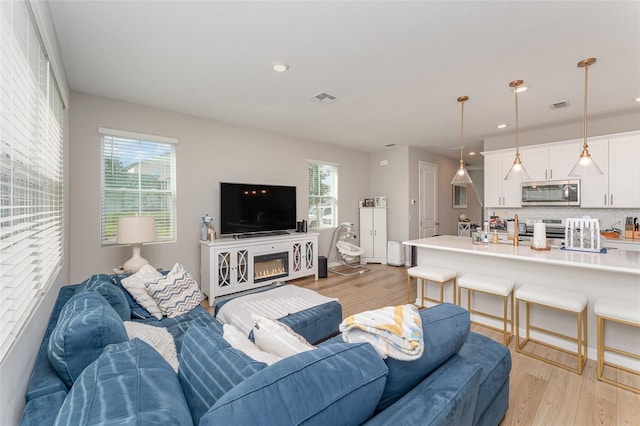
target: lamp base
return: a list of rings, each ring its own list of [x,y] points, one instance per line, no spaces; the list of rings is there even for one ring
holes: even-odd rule
[[[133,256],[128,260],[124,263],[123,268],[125,274],[135,274],[145,265],[150,263],[145,259],[140,256],[140,251],[142,244],[132,244]]]

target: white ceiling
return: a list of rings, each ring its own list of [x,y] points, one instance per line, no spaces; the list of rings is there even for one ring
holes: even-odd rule
[[[531,1],[418,2],[382,1],[255,2],[227,1],[49,1],[63,56],[64,67],[72,90],[108,97],[316,141],[320,141],[366,151],[379,151],[387,144],[414,145],[457,159],[460,133],[460,105],[455,99],[464,94],[471,98],[465,105],[465,145],[471,150],[482,150],[482,139],[512,131],[515,118],[514,97],[507,83],[520,78],[531,88],[519,96],[521,130],[583,120],[584,71],[575,64],[586,57],[596,57],[598,62],[589,69],[589,118],[640,109],[634,98],[640,97],[640,1],[581,2]],[[308,100],[322,90],[338,98],[329,105]],[[289,72],[278,74],[270,68],[276,60],[290,64]],[[548,104],[568,100],[572,107],[553,111]],[[494,126],[504,121],[511,127],[500,131]]]

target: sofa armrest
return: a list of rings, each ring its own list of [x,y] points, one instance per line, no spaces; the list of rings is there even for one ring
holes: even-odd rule
[[[397,424],[444,425],[471,425],[473,421],[482,368],[478,365],[463,358],[456,354],[454,355],[413,389],[392,405],[365,423],[367,426]]]

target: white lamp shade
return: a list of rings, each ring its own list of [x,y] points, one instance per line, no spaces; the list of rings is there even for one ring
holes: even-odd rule
[[[136,244],[154,241],[157,237],[155,223],[155,218],[152,216],[127,216],[118,218],[118,224],[116,240],[117,244]]]

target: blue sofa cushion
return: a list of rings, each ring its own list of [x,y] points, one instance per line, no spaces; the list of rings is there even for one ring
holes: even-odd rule
[[[389,369],[386,385],[381,399],[378,404],[377,411],[381,411],[390,406],[413,388],[451,356],[459,351],[467,338],[470,328],[470,319],[469,312],[455,305],[445,303],[420,311],[424,337],[424,352],[421,358],[413,361],[404,361],[388,358],[384,361]]]
[[[243,380],[266,367],[265,363],[255,361],[240,351],[235,349],[217,333],[210,329],[192,325],[186,332],[179,357],[179,378],[194,422],[198,423],[200,419],[215,403],[219,398]]]
[[[67,395],[67,391],[57,391],[31,400],[27,403],[20,422],[20,426],[50,426],[54,424],[56,414],[60,409]]]
[[[483,371],[480,381],[479,394],[475,412],[473,424],[498,424],[504,415],[508,407],[508,396],[509,376],[512,364],[510,351],[502,345],[483,335],[471,332],[464,345],[459,352],[460,356],[481,366]]]
[[[176,373],[157,351],[137,338],[123,343],[108,345],[98,359],[84,370],[70,391],[61,408],[54,425],[89,425],[108,424],[131,425],[192,425],[193,422]]]
[[[377,402],[382,394],[388,369],[369,343],[354,344],[340,343],[321,347],[286,358],[251,376],[226,393],[201,419],[200,425],[295,425],[303,423],[307,425],[352,425],[360,424],[373,415]]]
[[[143,323],[154,326],[166,328],[173,337],[178,353],[181,351],[182,344],[186,331],[191,327],[195,325],[207,328],[212,330],[220,336],[223,335],[223,324],[215,318],[202,306],[198,306],[187,313],[174,318],[163,317],[160,321],[153,317],[139,321]]]
[[[103,297],[95,291],[87,291],[76,294],[66,303],[61,312],[58,322],[51,335],[48,347],[48,359],[69,388],[75,380],[85,368],[99,357],[106,345],[127,341],[128,337],[121,318]]]
[[[431,426],[440,425],[471,425],[476,404],[482,370],[480,366],[454,354],[446,362],[394,404],[368,421],[365,426],[384,425],[427,425]]]
[[[114,285],[109,276],[104,274],[97,274],[84,281],[82,291],[96,291],[111,305],[121,318],[124,321],[129,321],[131,318],[131,310],[125,294],[118,286]]]
[[[131,314],[131,319],[142,319],[155,318],[133,298],[133,296],[126,290],[122,284],[121,280],[128,276],[113,276],[112,280],[118,288],[124,292],[126,298],[130,308]]]

